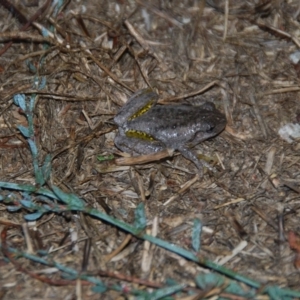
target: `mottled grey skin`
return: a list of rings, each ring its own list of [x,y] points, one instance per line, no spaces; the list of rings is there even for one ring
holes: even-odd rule
[[[119,126],[119,132],[115,139],[115,145],[123,151],[134,155],[155,153],[168,148],[180,151],[183,156],[195,163],[195,164],[201,172],[203,163],[199,161],[194,153],[189,148],[207,139],[215,136],[221,132],[226,126],[226,120],[225,115],[218,111],[215,107],[213,103],[208,102],[200,106],[180,105],[160,105],[154,106],[158,98],[157,94],[149,89],[145,89],[137,92],[131,97],[114,118],[115,123]],[[137,138],[128,137],[125,133],[129,130],[135,130],[146,133],[154,138],[154,141]],[[143,114],[133,118],[132,117],[137,111],[146,105],[149,101],[153,102],[153,106]]]

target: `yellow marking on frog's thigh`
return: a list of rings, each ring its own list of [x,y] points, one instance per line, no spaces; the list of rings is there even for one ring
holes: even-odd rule
[[[135,130],[129,130],[125,132],[126,136],[132,138],[136,138],[144,140],[152,141],[155,139],[152,136],[144,132]]]
[[[128,119],[131,120],[132,120],[144,114],[145,113],[153,106],[154,102],[153,100],[150,100],[147,104],[140,109]]]

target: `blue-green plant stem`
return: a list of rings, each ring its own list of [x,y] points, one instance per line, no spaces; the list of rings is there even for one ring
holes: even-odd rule
[[[72,210],[76,211],[80,211],[100,219],[125,231],[141,239],[146,240],[158,246],[175,253],[208,268],[212,269],[229,277],[244,283],[253,288],[259,289],[263,286],[261,284],[215,263],[200,256],[195,255],[193,252],[180,247],[148,234],[143,233],[140,227],[136,227],[127,223],[123,222],[95,209],[84,206],[84,201],[72,194],[69,195],[62,192],[58,193],[59,189],[55,187],[55,193],[54,193],[46,188],[39,188],[29,185],[24,185],[4,182],[0,182],[0,188],[5,188],[15,190],[24,191],[41,195],[64,202],[66,205],[56,205],[54,202],[53,205],[44,205],[34,204],[34,209],[38,209],[41,214],[49,212],[59,212]],[[295,297],[300,297],[300,292],[295,292],[288,290],[281,290],[287,295]],[[265,287],[263,291],[267,292],[270,287]]]

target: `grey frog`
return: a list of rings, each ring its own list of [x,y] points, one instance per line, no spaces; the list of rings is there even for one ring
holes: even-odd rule
[[[125,105],[123,106],[113,120],[119,126],[119,131],[114,141],[116,146],[123,151],[134,155],[155,153],[166,149],[167,148],[177,150],[186,158],[193,162],[201,173],[203,164],[190,149],[197,144],[220,133],[226,127],[226,120],[225,115],[218,111],[213,103],[208,102],[200,106],[182,105],[155,105],[158,99],[158,95],[150,89],[145,89],[139,91],[132,95]]]

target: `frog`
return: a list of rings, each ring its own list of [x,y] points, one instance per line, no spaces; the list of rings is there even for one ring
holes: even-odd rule
[[[118,132],[115,137],[114,142],[117,148],[134,156],[140,155],[153,154],[168,149],[177,150],[187,159],[195,164],[200,174],[202,174],[203,166],[205,166],[212,170],[215,170],[203,161],[199,160],[195,154],[191,149],[198,144],[217,135],[223,131],[226,125],[226,116],[218,110],[212,102],[206,102],[199,106],[195,106],[187,104],[176,104],[158,105],[158,94],[149,88],[138,91],[131,96],[115,116],[114,121],[118,128]]]

